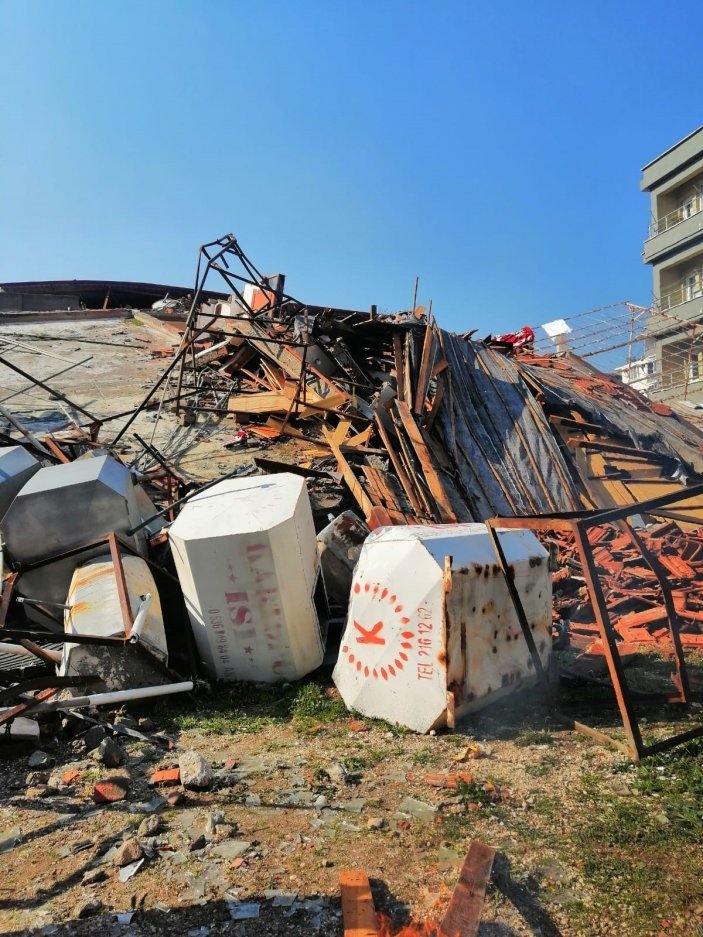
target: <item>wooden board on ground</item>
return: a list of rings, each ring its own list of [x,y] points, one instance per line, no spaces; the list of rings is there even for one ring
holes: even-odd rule
[[[440,933],[446,937],[474,937],[478,934],[485,898],[486,889],[490,878],[496,850],[474,839],[471,843],[447,911],[440,925]]]
[[[339,876],[343,917],[344,937],[377,937],[378,932],[376,916],[369,880],[367,874],[361,871],[353,870],[341,870]]]

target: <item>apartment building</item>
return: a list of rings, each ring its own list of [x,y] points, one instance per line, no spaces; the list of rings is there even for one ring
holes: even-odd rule
[[[643,260],[653,268],[653,310],[645,331],[645,361],[652,362],[655,378],[647,389],[648,396],[662,400],[680,398],[703,404],[703,125],[643,167],[641,189],[650,194],[651,214],[648,236],[644,243]]]

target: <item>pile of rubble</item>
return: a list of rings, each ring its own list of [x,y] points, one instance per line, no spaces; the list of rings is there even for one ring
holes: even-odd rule
[[[18,682],[5,702],[21,701],[0,714],[0,724],[39,711],[187,691],[197,677],[228,681],[274,682],[298,680],[322,666],[328,645],[336,661],[335,680],[348,707],[426,732],[537,679],[545,679],[554,638],[610,639],[609,625],[596,623],[593,587],[584,587],[574,543],[567,535],[551,536],[554,606],[548,554],[534,532],[545,518],[582,517],[625,506],[672,581],[684,646],[699,646],[703,603],[697,598],[703,509],[687,491],[703,478],[703,434],[660,404],[653,403],[572,355],[537,356],[526,328],[517,335],[479,341],[447,332],[419,307],[393,315],[309,306],[284,293],[284,277],[262,277],[231,235],[205,246],[189,311],[169,313],[183,331],[172,358],[116,435],[100,440],[103,423],[62,393],[56,396],[76,413],[64,431],[39,439],[13,419],[0,453],[3,554],[7,569],[0,608],[4,651],[50,670],[36,697]],[[618,642],[661,645],[675,638],[671,614],[657,589],[662,582],[624,534],[607,528],[588,535]],[[231,425],[233,444],[246,452],[253,438],[270,452],[205,485],[188,481],[152,443],[133,433],[140,455],[129,457],[125,438],[141,411],[156,408],[155,424],[168,412],[196,428],[204,416]],[[321,488],[338,490],[337,508],[329,517],[310,500]],[[205,275],[219,271],[231,292],[227,300],[204,291]],[[283,440],[295,444],[295,458],[270,458]],[[519,519],[524,529],[499,530],[494,518]],[[3,363],[52,394],[55,389],[1,358]],[[51,697],[87,690],[91,693],[69,701]]]
[[[614,527],[597,527],[588,533],[594,560],[600,572],[612,623],[622,641],[635,647],[652,644],[667,649],[673,646],[667,611],[655,572],[647,565],[627,534],[619,532]],[[640,535],[650,553],[654,555],[666,572],[671,585],[675,608],[679,621],[678,632],[682,646],[690,648],[703,647],[703,529],[682,530],[676,522],[669,521],[641,530]],[[555,613],[567,623],[572,637],[582,636],[600,641],[599,629],[595,621],[592,602],[578,575],[580,565],[573,539],[566,535],[557,537],[561,567],[553,573]]]

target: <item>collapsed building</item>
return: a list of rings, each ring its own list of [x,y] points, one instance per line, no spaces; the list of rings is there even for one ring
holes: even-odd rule
[[[678,702],[691,702],[684,650],[703,644],[700,584],[703,565],[703,433],[681,416],[569,353],[538,355],[532,343],[452,334],[416,307],[393,315],[310,306],[286,294],[283,276],[262,277],[231,235],[204,246],[188,308],[170,308],[169,318],[181,324],[179,342],[160,376],[115,434],[94,420],[40,441],[9,429],[0,458],[6,572],[0,616],[6,642],[46,664],[58,643],[61,657],[51,691],[98,682],[104,692],[148,693],[190,688],[193,678],[268,681],[299,679],[322,665],[326,645],[336,659],[335,680],[348,707],[427,731],[537,679],[547,686],[553,644],[576,648],[581,676],[608,677],[617,694],[631,755],[645,754],[623,677],[624,653],[654,644],[673,654]],[[209,418],[230,423],[243,450],[254,439],[270,451],[249,470],[203,485],[182,480],[163,454],[137,437],[154,461],[151,472],[134,471],[122,447],[138,414],[148,409],[192,427]],[[316,508],[317,493],[332,488],[340,492],[339,509],[331,518]],[[226,281],[228,293],[204,292],[206,277],[215,271]],[[281,440],[295,444],[295,460],[271,458]],[[31,712],[34,697],[20,702],[20,712]],[[11,721],[16,706],[0,714],[0,721]]]

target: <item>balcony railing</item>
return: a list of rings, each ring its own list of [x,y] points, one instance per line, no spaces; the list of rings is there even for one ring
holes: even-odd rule
[[[703,211],[703,195],[700,194],[690,199],[682,206],[672,211],[660,218],[652,222],[649,229],[648,240],[662,233],[679,224],[702,211]]]
[[[664,312],[681,305],[693,299],[699,298],[703,297],[703,274],[699,274],[695,283],[685,282],[681,282],[673,289],[665,293],[661,296],[657,305],[659,310]]]

